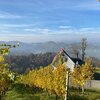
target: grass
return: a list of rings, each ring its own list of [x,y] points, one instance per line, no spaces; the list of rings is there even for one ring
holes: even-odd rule
[[[30,88],[21,84],[16,84],[18,85],[15,85],[9,89],[9,90],[6,94],[3,100],[55,100],[56,96],[53,94],[49,96],[47,92],[37,88],[32,89],[34,88]],[[59,99],[62,100],[64,99]]]
[[[25,88],[25,86],[20,84],[17,84],[15,85],[9,89],[9,90],[6,94],[3,100],[56,100],[56,98],[55,94],[53,94],[49,96],[47,92],[37,88],[32,89],[34,88],[30,88],[26,86]],[[100,90],[92,90],[90,89],[86,90],[84,94],[83,94],[76,89],[70,89],[69,92],[69,100],[100,100]],[[58,99],[60,100],[65,100],[62,98],[62,97]]]
[[[77,89],[73,90],[71,88],[70,95],[70,99],[68,100],[100,100],[100,90],[93,89],[89,89],[85,90],[84,94],[83,94],[78,90]]]

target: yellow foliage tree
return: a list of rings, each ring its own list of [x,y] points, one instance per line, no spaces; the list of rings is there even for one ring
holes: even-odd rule
[[[82,92],[84,92],[84,86],[87,80],[89,80],[93,78],[94,71],[94,67],[93,67],[91,59],[87,58],[89,59],[86,59],[85,64],[84,64],[81,66],[79,66],[75,67],[74,72],[72,74],[72,80],[82,88]]]
[[[63,64],[63,61],[60,55],[59,54],[59,59],[57,64],[56,62],[56,67],[55,71],[52,65],[48,65],[47,67],[41,67],[40,69],[36,70],[29,71],[29,73],[24,75],[21,77],[21,81],[19,82],[26,84],[28,84],[30,86],[35,87],[33,86],[41,88],[47,91],[49,92],[47,93],[53,93],[57,95],[58,96],[64,96],[66,92],[66,73],[67,71],[66,66],[67,65]]]
[[[9,75],[8,77],[9,72],[8,67],[7,69],[8,64],[5,64],[4,56],[4,52],[3,54],[0,54],[0,95],[1,97],[4,93],[5,95],[5,91],[8,87],[9,83]]]
[[[13,75],[9,69],[8,67],[8,63],[5,62],[5,55],[8,55],[10,51],[10,48],[15,47],[15,45],[1,44],[0,45],[0,100],[3,94],[4,95],[10,83],[10,79],[11,81],[13,77],[12,78]]]

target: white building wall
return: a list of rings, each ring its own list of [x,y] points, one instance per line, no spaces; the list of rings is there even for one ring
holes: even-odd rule
[[[67,63],[66,64],[69,69],[70,67],[70,71],[73,71],[74,69],[75,64],[68,56],[67,58]]]

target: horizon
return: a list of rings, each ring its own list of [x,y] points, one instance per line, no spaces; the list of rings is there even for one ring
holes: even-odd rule
[[[39,44],[44,43],[42,44],[47,43],[58,43],[71,44],[69,45],[76,43],[74,44],[79,44],[81,41],[81,39],[77,41],[51,41],[47,40],[49,41],[36,42],[32,42],[28,41],[29,42],[25,41],[16,41],[18,40],[10,41],[4,41],[0,40],[0,43],[12,43],[10,42],[14,43],[18,43],[21,44],[19,43],[32,44],[36,44],[41,43]],[[100,41],[91,41],[87,40],[87,44],[89,45],[93,44],[94,45],[99,45],[100,43]]]
[[[13,0],[11,3],[11,0],[0,0],[0,41],[19,41],[23,42],[32,43],[52,41],[56,42],[73,41],[80,41],[81,38],[87,38],[87,40],[91,42],[96,41],[94,42],[99,42],[100,36],[100,2],[99,2],[96,0],[82,0],[78,1],[70,0],[54,0],[56,1],[51,0],[47,2],[46,0],[21,0]]]

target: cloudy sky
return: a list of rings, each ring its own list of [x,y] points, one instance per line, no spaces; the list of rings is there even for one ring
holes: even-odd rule
[[[88,38],[88,40],[93,41],[99,41],[100,37],[100,2],[99,2],[96,0],[0,0],[0,41],[15,41],[32,42],[36,42],[55,41],[67,41],[78,40],[84,37]]]

